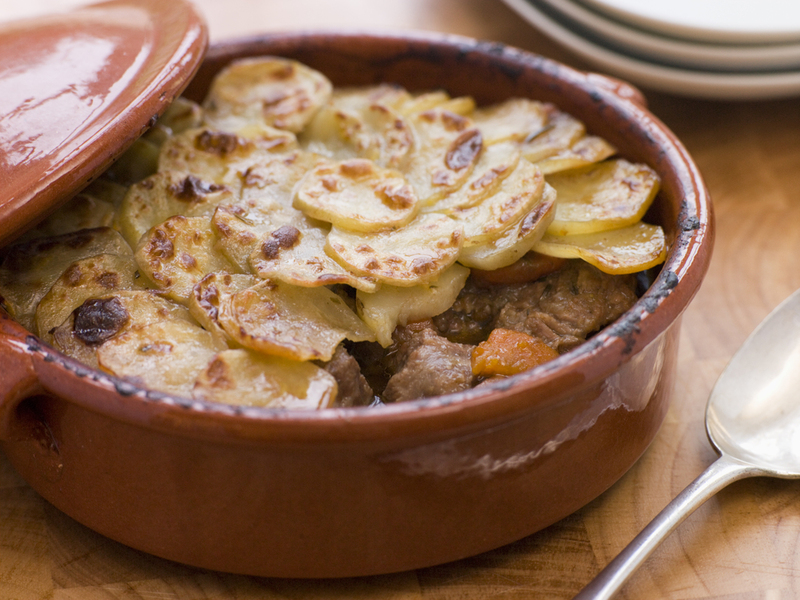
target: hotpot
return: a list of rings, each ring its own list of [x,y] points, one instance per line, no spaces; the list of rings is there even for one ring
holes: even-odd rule
[[[713,239],[713,215],[709,197],[695,164],[677,138],[645,108],[642,95],[631,86],[599,75],[582,73],[542,57],[494,43],[450,36],[305,33],[269,35],[219,44],[211,48],[184,93],[200,100],[215,73],[233,58],[270,54],[294,58],[326,74],[336,86],[395,82],[414,90],[444,88],[453,95],[471,94],[480,105],[518,95],[552,102],[584,121],[591,132],[606,138],[627,158],[649,164],[662,178],[662,190],[645,220],[662,224],[669,240],[669,255],[654,282],[630,311],[577,349],[529,372],[468,392],[376,408],[329,409],[317,412],[247,408],[205,403],[148,391],[86,367],[48,347],[3,313],[0,317],[0,441],[12,465],[38,493],[64,513],[104,535],[145,552],[198,567],[252,575],[290,577],[342,577],[397,572],[459,559],[510,543],[550,525],[588,503],[616,482],[646,450],[665,416],[675,380],[680,317],[700,285],[709,263]]]

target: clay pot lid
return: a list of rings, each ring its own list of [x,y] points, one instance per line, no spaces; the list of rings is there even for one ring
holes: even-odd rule
[[[83,187],[111,164],[151,123],[182,90],[198,69],[208,44],[207,27],[202,17],[187,0],[111,0],[59,14],[0,24],[0,204],[0,244],[8,242]]]

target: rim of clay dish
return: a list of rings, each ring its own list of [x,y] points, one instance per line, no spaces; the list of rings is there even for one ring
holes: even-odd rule
[[[299,45],[310,41],[319,46],[358,38],[374,45],[393,41],[491,55],[491,59],[541,73],[623,116],[660,148],[661,161],[670,168],[682,196],[677,226],[666,260],[654,282],[629,311],[580,346],[550,362],[506,380],[463,392],[378,407],[333,408],[315,411],[234,406],[188,399],[145,389],[82,365],[29,335],[24,339],[30,353],[116,395],[118,401],[108,402],[108,394],[70,398],[72,402],[121,419],[191,436],[219,436],[221,431],[234,438],[255,440],[322,441],[368,439],[457,427],[482,426],[569,398],[569,392],[607,376],[666,330],[677,320],[699,287],[707,269],[713,243],[713,216],[710,198],[698,169],[684,147],[666,127],[643,107],[614,91],[605,78],[583,73],[556,62],[522,50],[454,35],[419,34],[387,35],[309,32],[300,34],[277,34],[230,41],[212,46],[206,60],[222,57],[250,47],[283,42]]]

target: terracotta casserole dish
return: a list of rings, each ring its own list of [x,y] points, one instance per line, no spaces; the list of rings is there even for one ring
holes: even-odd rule
[[[368,409],[346,408],[310,412],[246,408],[199,402],[148,391],[90,369],[44,345],[4,313],[0,319],[0,441],[11,463],[39,494],[72,518],[107,536],[145,552],[203,568],[263,576],[298,577],[344,577],[408,570],[462,558],[506,544],[550,525],[591,501],[618,480],[646,450],[664,418],[675,380],[680,317],[700,285],[708,265],[714,237],[710,199],[695,165],[676,137],[648,111],[636,89],[600,76],[582,73],[538,56],[500,45],[456,37],[286,34],[225,43],[212,48],[185,93],[200,100],[216,71],[236,57],[272,54],[296,59],[326,74],[336,86],[396,82],[412,90],[443,88],[453,95],[471,95],[482,105],[518,95],[551,102],[585,122],[589,131],[607,139],[628,159],[647,163],[661,175],[662,188],[646,219],[663,226],[669,242],[669,254],[653,285],[626,314],[581,346],[551,362],[499,383],[458,394]]]

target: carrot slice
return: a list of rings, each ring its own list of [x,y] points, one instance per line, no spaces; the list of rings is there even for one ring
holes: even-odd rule
[[[477,269],[472,269],[471,273],[474,280],[480,285],[491,284],[511,284],[532,282],[563,267],[567,259],[557,258],[530,251],[513,264],[494,270],[488,271]]]
[[[500,328],[493,330],[488,339],[480,344],[472,351],[471,362],[473,375],[484,378],[496,376],[511,376],[525,371],[557,357],[558,352],[537,338],[531,336],[521,332]]]

